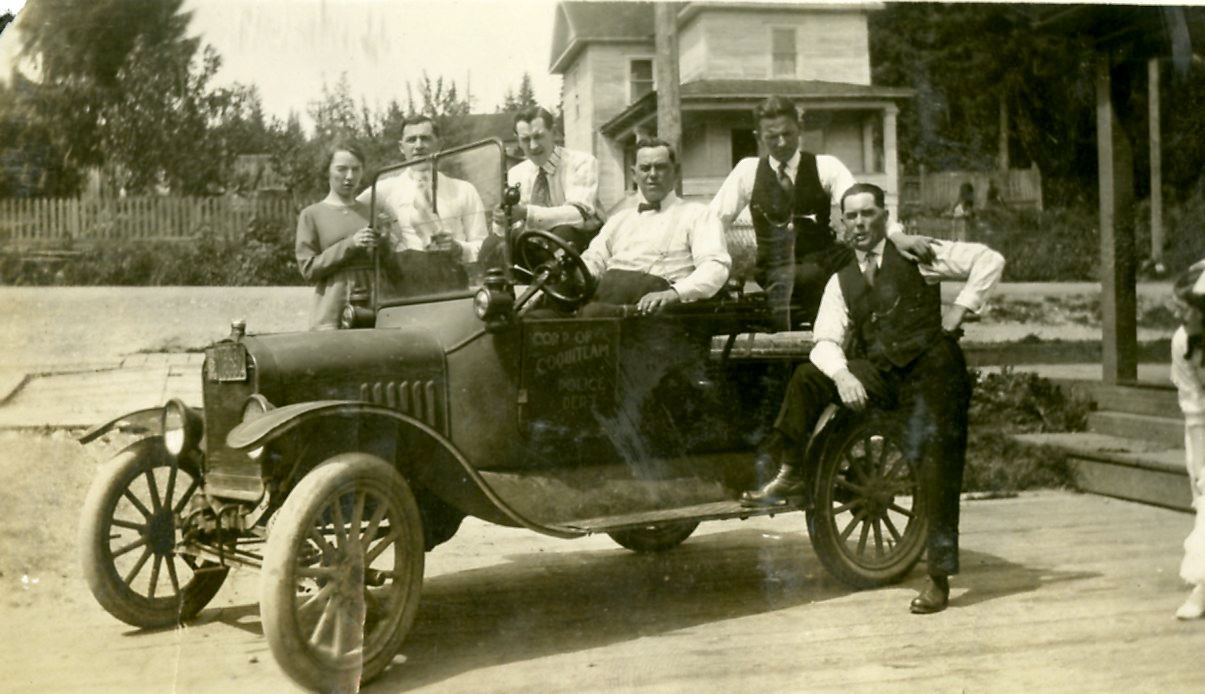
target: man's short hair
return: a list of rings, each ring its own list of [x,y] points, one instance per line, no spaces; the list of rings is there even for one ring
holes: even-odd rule
[[[843,194],[841,198],[841,209],[844,213],[846,198],[856,195],[868,193],[872,195],[875,205],[881,209],[886,209],[885,200],[885,191],[878,186],[870,183],[859,182],[849,187]]]
[[[400,138],[404,140],[404,134],[406,129],[411,126],[419,125],[425,123],[430,123],[433,133],[437,138],[441,136],[438,123],[432,117],[421,114],[416,114],[403,119],[400,132]]]
[[[547,130],[552,130],[555,125],[555,118],[549,111],[537,105],[525,108],[519,111],[514,115],[513,122],[513,126],[516,132],[518,123],[526,123],[531,124],[534,120],[538,118],[543,120]]]
[[[659,138],[653,137],[643,137],[636,140],[636,152],[642,149],[664,147],[667,149],[671,163],[677,165],[677,155],[674,147],[669,142]]]
[[[781,117],[787,117],[793,122],[799,123],[799,114],[794,104],[784,97],[778,96],[770,96],[755,107],[753,113],[754,125],[759,128],[761,121]]]

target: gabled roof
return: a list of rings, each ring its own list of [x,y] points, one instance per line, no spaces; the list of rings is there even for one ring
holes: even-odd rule
[[[891,87],[810,80],[768,80],[746,79],[742,80],[698,80],[681,85],[679,93],[684,108],[706,109],[713,106],[721,108],[749,108],[769,96],[775,95],[789,98],[806,108],[809,103],[832,101],[853,101],[882,102],[915,97],[915,91],[909,88]],[[609,137],[639,123],[656,110],[656,91],[646,94],[600,126],[599,131]]]
[[[653,41],[653,2],[560,2],[557,7],[554,23],[550,72],[560,74],[586,42],[622,42]]]

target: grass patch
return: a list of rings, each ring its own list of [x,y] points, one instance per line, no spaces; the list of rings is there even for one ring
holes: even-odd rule
[[[972,370],[975,385],[969,416],[970,428],[963,491],[998,495],[1029,489],[1074,487],[1074,475],[1064,455],[1023,445],[1010,438],[1013,434],[1084,430],[1090,405],[1086,400],[1069,394],[1048,380],[1032,373],[1013,371],[1007,368],[999,373],[986,374]]]

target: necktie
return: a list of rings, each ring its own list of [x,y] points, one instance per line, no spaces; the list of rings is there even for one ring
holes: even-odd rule
[[[642,202],[638,204],[638,214],[648,211],[660,211],[661,207],[660,202],[656,202],[648,203]]]
[[[551,202],[549,181],[545,170],[541,167],[538,171],[533,187],[529,204],[542,207],[547,207],[551,206]]]
[[[780,166],[778,173],[778,178],[779,184],[783,191],[789,194],[793,192],[793,183],[787,171],[787,165],[784,161]]]
[[[863,272],[864,279],[869,287],[874,287],[878,268],[876,260],[876,254],[872,251],[866,254],[865,259],[866,263]]]

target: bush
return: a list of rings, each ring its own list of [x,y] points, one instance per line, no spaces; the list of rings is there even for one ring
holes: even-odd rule
[[[976,239],[985,243],[1002,253],[1007,260],[1003,280],[1014,282],[1073,281],[1093,281],[1097,279],[1100,251],[1096,212],[1083,204],[1068,208],[1050,209],[1043,211],[990,208],[978,214]]]
[[[1017,372],[1006,368],[999,373],[986,374],[972,369],[974,388],[969,416],[970,430],[963,486],[964,491],[1004,493],[1028,489],[1074,486],[1074,474],[1065,458],[1046,449],[1037,449],[1020,444],[1011,438],[1012,434],[1061,431],[1083,431],[1090,407],[1087,401],[1071,396],[1047,379],[1030,372]]]
[[[205,233],[185,242],[158,242],[116,241],[97,246],[55,268],[49,264],[31,262],[16,253],[0,253],[0,283],[11,285],[36,285],[59,284],[86,286],[266,286],[303,284],[294,256],[292,224],[283,220],[257,219],[252,222],[241,240],[231,241]]]

